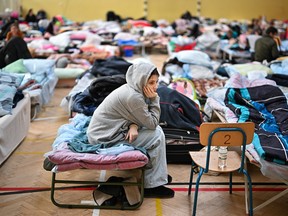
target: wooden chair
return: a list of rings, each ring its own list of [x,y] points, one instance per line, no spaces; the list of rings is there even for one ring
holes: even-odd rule
[[[252,216],[253,214],[252,191],[252,186],[251,179],[246,169],[244,169],[244,165],[246,145],[252,142],[254,131],[254,123],[250,122],[242,123],[214,123],[205,123],[201,124],[200,129],[200,143],[205,146],[207,146],[207,152],[189,152],[192,159],[192,164],[191,169],[189,186],[188,195],[191,195],[191,190],[193,178],[193,168],[195,164],[199,166],[200,169],[196,183],[194,197],[193,216],[197,215],[196,214],[197,202],[198,196],[198,192],[200,180],[203,174],[209,171],[224,173],[230,172],[229,190],[230,194],[232,193],[232,172],[237,171],[244,174],[246,176],[249,186],[249,215]],[[222,169],[218,167],[218,152],[210,152],[211,146],[234,146],[242,146],[241,158],[238,153],[234,151],[228,151],[227,162],[227,166]]]

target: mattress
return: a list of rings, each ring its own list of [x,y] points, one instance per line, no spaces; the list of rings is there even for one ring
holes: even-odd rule
[[[40,89],[29,90],[27,91],[29,94],[31,98],[32,104],[40,103],[38,104],[41,106],[47,104],[50,100],[53,95],[55,87],[57,83],[58,79],[55,75],[47,77],[46,80],[42,83],[41,84],[42,88]]]
[[[22,100],[18,102],[17,106],[12,110],[12,115],[6,115],[0,118],[0,165],[5,161],[18,146],[21,142],[26,136],[28,132],[30,124],[30,109],[31,107],[30,102],[30,98],[29,94],[25,94],[25,96]]]
[[[30,95],[31,101],[31,114],[32,118],[33,116],[35,117],[38,112],[40,112],[42,106],[48,104],[50,101],[53,95],[58,79],[58,77],[53,73],[51,74],[50,74],[41,82],[41,86],[42,86],[40,89],[28,90],[23,91],[26,92]]]

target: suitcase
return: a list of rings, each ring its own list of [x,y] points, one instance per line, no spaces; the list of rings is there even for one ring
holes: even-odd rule
[[[168,128],[162,127],[166,140],[166,153],[167,163],[174,164],[191,164],[192,161],[189,154],[189,151],[197,151],[201,150],[204,146],[201,145],[199,141],[199,133],[195,131],[186,130],[184,129],[172,128]]]
[[[159,124],[162,128],[164,132],[166,140],[166,151],[167,163],[186,164],[191,164],[192,162],[191,157],[190,159],[189,151],[198,151],[203,148],[199,140],[199,127],[203,121],[202,115],[201,111],[196,103],[188,97],[184,95],[176,90],[172,89],[162,86],[157,89],[157,92],[160,98],[160,102],[161,114]]]

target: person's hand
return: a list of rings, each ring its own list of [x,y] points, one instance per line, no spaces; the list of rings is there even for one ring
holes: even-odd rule
[[[153,89],[149,88],[151,87],[145,86],[144,86],[143,90],[144,94],[147,98],[152,99],[156,98],[158,96],[157,92],[154,92]]]
[[[137,139],[138,135],[138,126],[135,124],[131,124],[129,127],[129,129],[125,138],[126,141],[127,139],[129,143],[131,143],[135,140]]]

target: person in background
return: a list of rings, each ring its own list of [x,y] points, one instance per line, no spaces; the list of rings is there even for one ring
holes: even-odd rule
[[[4,40],[5,39],[7,35],[10,30],[10,28],[11,24],[16,23],[20,22],[19,21],[19,19],[18,12],[13,11],[8,18],[4,23],[5,23],[2,27],[1,25],[0,34],[0,40]]]
[[[7,34],[5,43],[4,47],[0,49],[0,68],[2,68],[11,63],[19,59],[27,59],[32,58],[32,56],[28,48],[26,43],[23,38],[24,36],[22,32],[21,32],[19,28],[18,23],[14,23],[10,25],[10,30]]]
[[[56,17],[53,17],[51,21],[49,23],[46,29],[45,28],[44,38],[48,38],[52,36],[56,35],[59,29],[60,23]]]
[[[263,62],[265,59],[268,63],[269,62],[278,58],[280,54],[276,40],[277,40],[278,31],[275,27],[271,26],[266,29],[265,34],[263,37],[258,39],[255,43],[255,61]]]
[[[6,36],[6,40],[7,42],[13,37],[19,37],[23,39],[24,37],[23,33],[22,32],[19,28],[19,26],[17,22],[15,22],[10,25],[10,30],[7,34]]]
[[[25,17],[25,21],[28,23],[36,23],[37,21],[36,15],[34,13],[32,8],[31,7],[28,11],[27,15]]]
[[[87,132],[89,143],[95,145],[100,144],[104,144],[108,147],[128,143],[137,148],[144,148],[147,152],[150,158],[151,168],[145,170],[144,196],[151,198],[170,198],[174,197],[174,191],[164,186],[172,177],[168,176],[166,157],[166,148],[165,137],[162,129],[159,125],[160,113],[160,99],[156,91],[158,86],[158,82],[159,74],[155,66],[149,63],[140,63],[131,65],[128,69],[126,75],[126,79],[127,83],[121,86],[108,95],[95,111],[91,119]]]

